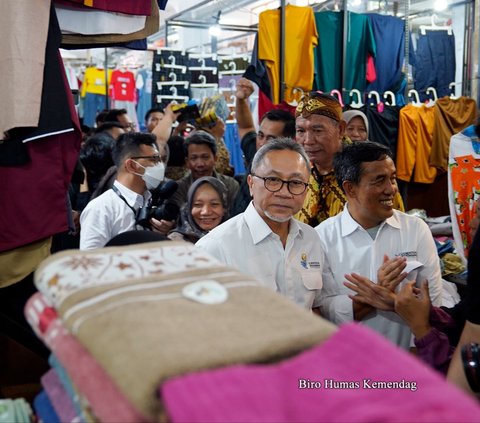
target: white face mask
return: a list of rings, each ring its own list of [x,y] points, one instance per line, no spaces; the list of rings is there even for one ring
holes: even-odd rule
[[[136,162],[137,164],[145,169],[144,175],[136,174],[142,177],[146,184],[146,189],[151,190],[157,188],[160,183],[164,180],[165,170],[165,166],[163,162],[161,162],[153,166],[145,167],[140,164]]]

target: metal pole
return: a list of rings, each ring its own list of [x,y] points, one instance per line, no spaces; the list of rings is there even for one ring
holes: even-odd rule
[[[342,72],[341,87],[333,87],[339,90],[342,94],[342,98],[346,99],[351,97],[347,96],[346,90],[355,87],[346,87],[346,71],[347,73],[346,64],[347,60],[348,38],[348,30],[349,32],[348,23],[348,7],[347,0],[343,0],[342,4],[343,24],[343,38],[342,61]]]
[[[285,62],[285,27],[286,21],[285,10],[286,2],[285,0],[281,0],[280,13],[280,41],[279,72],[280,83],[279,86],[279,102],[282,102],[284,100],[284,96],[285,82],[284,83],[285,75],[285,68],[284,70]]]
[[[106,92],[105,99],[105,109],[108,110],[109,108],[109,94],[108,75],[108,59],[107,48],[104,48],[104,61],[105,81]]]
[[[168,47],[168,41],[169,29],[169,25],[168,21],[166,21],[165,26],[165,47]]]

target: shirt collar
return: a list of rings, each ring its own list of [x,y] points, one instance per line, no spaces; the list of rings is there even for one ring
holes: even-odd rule
[[[144,206],[144,204],[147,204],[150,199],[152,195],[151,195],[150,191],[146,190],[143,196],[131,190],[117,180],[115,179],[114,184],[127,201],[130,206],[136,209]]]
[[[341,226],[342,238],[349,235],[359,228],[363,229],[361,225],[353,219],[348,210],[348,202],[347,202],[342,213],[340,217],[341,221]],[[395,210],[394,211],[393,215],[385,220],[385,221],[381,223],[381,227],[388,225],[394,228],[400,229],[400,223]]]
[[[244,218],[251,235],[253,241],[255,245],[259,243],[273,233],[271,229],[268,225],[259,214],[255,208],[252,200],[243,214]],[[303,236],[303,231],[297,221],[292,217],[289,222],[289,237],[295,238],[298,236]]]

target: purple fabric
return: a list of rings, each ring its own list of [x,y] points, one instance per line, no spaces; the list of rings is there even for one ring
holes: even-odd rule
[[[449,422],[453,421],[472,422],[480,420],[480,407],[476,401],[445,380],[419,360],[395,346],[368,328],[354,323],[350,323],[343,326],[324,343],[294,358],[275,365],[245,365],[188,375],[170,380],[161,387],[160,394],[165,405],[171,422],[396,422]],[[364,383],[368,381],[383,382],[416,383],[417,390],[396,388],[370,389]],[[358,387],[331,389],[325,385],[326,380],[336,383],[344,382],[351,385],[358,383]],[[299,389],[300,385],[312,387],[314,381],[321,382],[322,388]]]
[[[437,370],[446,374],[452,356],[455,348],[456,347],[451,345],[447,334],[442,331],[451,329],[455,326],[455,322],[449,314],[440,308],[432,306],[430,314],[430,323],[432,330],[426,335],[419,339],[415,339],[415,345],[417,349],[417,355],[425,362]]]
[[[62,384],[55,370],[51,369],[41,377],[41,383],[57,415],[62,422],[72,422],[77,416],[72,400]]]

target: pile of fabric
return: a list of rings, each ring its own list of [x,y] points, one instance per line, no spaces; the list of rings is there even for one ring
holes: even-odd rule
[[[212,258],[194,249],[190,243],[162,242],[125,247],[114,247],[89,252],[69,251],[56,254],[42,263],[35,275],[35,283],[39,291],[27,303],[25,314],[33,329],[52,351],[54,367],[41,381],[60,421],[71,421],[71,417],[84,421],[130,422],[135,421],[159,421],[165,413],[157,393],[163,383],[171,378],[203,370],[250,363],[271,363],[291,357],[322,342],[337,330],[335,326],[306,312],[279,295],[258,285],[256,281],[218,263]],[[57,390],[56,394],[46,387],[53,384]],[[70,400],[55,400],[56,395]],[[56,404],[62,404],[63,410],[57,409]]]

